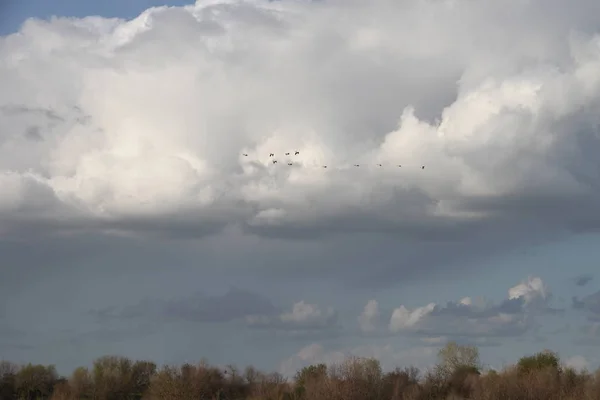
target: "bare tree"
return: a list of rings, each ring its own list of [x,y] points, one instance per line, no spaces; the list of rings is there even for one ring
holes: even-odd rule
[[[436,368],[436,372],[443,378],[448,378],[456,371],[460,368],[465,368],[465,367],[479,370],[481,366],[478,347],[474,346],[460,345],[453,341],[446,344],[438,353],[438,358],[439,362]]]

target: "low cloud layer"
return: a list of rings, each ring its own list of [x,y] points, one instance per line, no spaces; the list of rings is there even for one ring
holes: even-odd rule
[[[132,21],[98,18],[28,20],[18,34],[0,38],[0,160],[0,217],[3,235],[83,230],[187,236],[211,235],[228,225],[265,236],[315,235],[325,232],[379,231],[405,235],[409,238],[447,237],[493,230],[515,232],[526,225],[552,232],[596,230],[600,227],[599,143],[600,41],[594,31],[600,19],[596,2],[580,0],[567,4],[558,1],[452,2],[367,1],[276,2],[248,1],[198,2],[187,7],[151,8]],[[271,151],[280,163],[272,165]]]
[[[369,300],[365,306],[363,311],[358,318],[360,329],[364,332],[371,332],[375,330],[380,316],[379,305],[376,300]]]
[[[393,334],[409,335],[421,337],[424,343],[436,344],[449,338],[469,338],[473,340],[497,337],[519,336],[531,330],[535,325],[535,317],[546,314],[555,314],[564,310],[553,308],[550,303],[552,297],[549,290],[539,277],[531,277],[509,289],[507,298],[501,302],[497,304],[489,300],[466,297],[458,301],[450,301],[445,304],[430,303],[426,305],[410,309],[405,306],[401,305],[393,310],[386,328],[382,323],[377,326],[373,323],[373,317],[379,314],[376,301],[372,300],[368,302],[359,318],[359,324],[362,331],[376,333],[386,329]]]
[[[246,320],[247,324],[252,327],[281,330],[297,331],[310,330],[316,330],[334,328],[337,326],[338,316],[337,312],[331,307],[323,308],[316,304],[310,304],[302,300],[294,304],[291,311],[282,313],[278,315],[247,315]]]
[[[575,283],[576,285],[581,287],[586,285],[592,281],[593,279],[593,275],[589,274],[583,274],[585,275],[581,275],[575,278]]]
[[[159,319],[165,321],[177,321],[175,320],[198,322],[227,322],[242,319],[251,314],[273,314],[278,310],[268,299],[260,295],[237,288],[233,288],[222,295],[208,296],[200,292],[191,297],[172,299],[149,298],[137,304],[128,306],[113,306],[98,310],[94,310],[90,313],[102,321],[121,319],[141,318],[154,320]]]
[[[580,310],[586,313],[589,319],[593,321],[600,322],[600,290],[596,292],[585,296],[581,298],[573,297],[573,308]]]
[[[576,356],[574,356],[569,358],[565,360],[565,365],[579,371],[588,369],[590,365],[589,361],[584,357],[580,355]]]
[[[329,350],[317,343],[312,343],[302,348],[295,354],[281,362],[279,368],[279,372],[286,377],[293,377],[295,373],[305,366],[319,364],[333,365],[340,364],[351,357],[372,358],[379,360],[384,370],[390,370],[401,365],[406,366],[412,365],[420,368],[429,367],[434,364],[435,360],[436,350],[430,347],[414,347],[410,349],[399,349],[389,344],[379,345],[367,345],[350,348],[346,348]]]

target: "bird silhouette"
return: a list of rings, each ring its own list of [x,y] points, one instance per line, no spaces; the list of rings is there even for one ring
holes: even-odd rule
[[[269,156],[269,157],[273,157],[274,155],[274,153],[270,153]]]
[[[300,154],[299,151],[295,151],[295,155],[299,155]]]

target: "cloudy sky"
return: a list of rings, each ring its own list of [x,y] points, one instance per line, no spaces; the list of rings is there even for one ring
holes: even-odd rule
[[[288,374],[311,362],[335,362],[349,354],[378,357],[384,366],[431,366],[438,348],[449,339],[480,346],[483,361],[495,368],[549,347],[574,366],[600,366],[600,279],[597,275],[600,234],[600,3],[595,0],[331,0],[207,0],[194,3],[141,0],[95,2],[28,0],[3,4],[0,36],[0,355],[12,361],[54,363],[64,373],[101,355],[115,354],[170,363],[207,359],[218,364],[254,365]]]

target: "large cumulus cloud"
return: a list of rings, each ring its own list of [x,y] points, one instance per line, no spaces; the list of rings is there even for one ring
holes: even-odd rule
[[[263,235],[361,230],[393,232],[411,235],[453,235],[484,226],[504,229],[516,222],[557,230],[596,230],[600,225],[599,159],[600,37],[596,35],[600,17],[597,2],[580,0],[568,4],[557,1],[354,1],[315,2],[201,1],[184,8],[152,8],[130,21],[103,18],[28,20],[17,34],[0,38],[0,191],[0,214],[3,235],[44,228],[91,229],[112,232],[152,231],[186,235],[208,234],[230,224]],[[272,165],[269,152],[275,153],[280,162]]]

